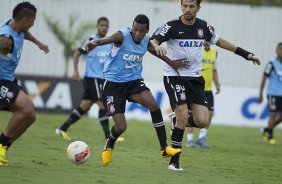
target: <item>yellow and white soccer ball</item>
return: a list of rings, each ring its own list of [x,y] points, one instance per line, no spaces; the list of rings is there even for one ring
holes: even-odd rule
[[[75,141],[70,144],[67,149],[67,156],[72,162],[76,164],[80,164],[84,163],[89,159],[90,155],[90,149],[88,145],[85,142],[81,141]]]

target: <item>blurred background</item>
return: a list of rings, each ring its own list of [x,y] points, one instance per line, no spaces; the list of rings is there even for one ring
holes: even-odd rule
[[[125,27],[131,27],[133,20],[138,13],[146,14],[150,19],[150,36],[160,26],[182,14],[179,0],[57,0],[30,0],[37,8],[38,12],[35,24],[30,30],[38,39],[49,45],[50,52],[46,55],[33,44],[26,42],[22,53],[21,61],[17,70],[20,80],[22,79],[23,86],[33,99],[36,107],[40,110],[52,110],[53,112],[70,111],[80,99],[80,88],[71,89],[72,83],[69,79],[72,75],[72,58],[73,50],[78,47],[83,38],[96,31],[95,27],[96,21],[100,16],[107,16],[111,22],[108,36]],[[262,62],[262,66],[257,66],[232,53],[217,47],[218,51],[219,75],[222,87],[222,94],[216,95],[215,104],[215,117],[213,121],[220,124],[230,124],[262,126],[265,122],[267,115],[266,101],[263,105],[258,104],[256,100],[263,71],[265,64],[276,55],[275,50],[277,43],[282,41],[281,36],[282,25],[280,20],[282,16],[282,2],[277,0],[203,0],[197,17],[205,20],[211,25],[215,27],[215,32],[221,37],[256,54]],[[143,60],[143,76],[147,84],[152,89],[165,114],[170,113],[166,94],[162,85],[163,66],[161,61],[148,53]],[[0,22],[4,21],[11,17],[13,8],[20,1],[16,0],[1,0]],[[133,104],[129,104],[128,116],[137,118],[148,117],[139,114],[147,111]],[[81,78],[83,76],[85,63],[82,58],[79,64]],[[53,83],[48,87],[42,88],[42,81]],[[89,114],[95,116],[95,109]],[[52,104],[50,98],[54,98]],[[79,92],[74,95],[75,90]]]

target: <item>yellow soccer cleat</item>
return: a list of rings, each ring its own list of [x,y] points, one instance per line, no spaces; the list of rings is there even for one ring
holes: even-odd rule
[[[61,130],[58,128],[57,127],[56,131],[55,131],[58,136],[65,140],[70,140],[70,138],[67,133],[66,131]]]
[[[102,156],[102,162],[104,166],[110,165],[108,164],[111,162],[113,149],[109,148],[107,148],[107,149],[103,151]]]
[[[122,142],[126,139],[123,137],[118,137],[116,141],[117,142]]]
[[[171,157],[179,153],[181,153],[181,149],[179,148],[172,148],[171,146],[167,146],[164,150],[161,150],[161,154],[163,158],[166,158]]]
[[[277,144],[276,140],[273,138],[269,138],[269,141],[268,139],[269,144],[273,145]]]
[[[7,146],[2,146],[4,145],[0,144],[0,166],[5,165],[7,164],[8,160],[6,158]]]

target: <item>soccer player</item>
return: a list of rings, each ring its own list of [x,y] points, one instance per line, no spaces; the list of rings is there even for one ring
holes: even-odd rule
[[[263,100],[263,92],[267,79],[269,79],[267,91],[267,95],[269,110],[270,108],[268,123],[267,127],[263,128],[262,131],[263,140],[268,143],[272,145],[276,144],[277,143],[275,139],[274,140],[273,131],[274,127],[278,125],[282,120],[282,42],[279,42],[276,48],[276,52],[277,56],[269,62],[267,64],[265,68],[260,87],[260,90],[258,100],[261,103]]]
[[[190,127],[206,128],[209,124],[209,110],[208,110],[206,97],[204,91],[204,86],[205,82],[200,73],[202,66],[202,48],[205,40],[210,44],[215,44],[220,47],[233,52],[243,57],[247,60],[251,60],[255,64],[260,64],[260,61],[251,53],[221,38],[212,31],[211,27],[205,21],[195,17],[200,9],[201,0],[181,0],[181,7],[183,15],[165,24],[156,31],[151,40],[152,44],[160,44],[167,41],[167,48],[168,56],[171,60],[185,57],[185,58],[190,66],[189,68],[179,68],[179,75],[173,70],[171,66],[165,64],[164,69],[165,73],[163,78],[166,91],[169,97],[171,106],[175,113],[177,122],[171,136],[172,142],[172,147],[181,149],[183,136],[187,121]],[[182,171],[179,161],[180,153],[172,157],[171,157],[168,168],[169,170]],[[188,107],[192,110],[193,114],[188,118]]]
[[[149,18],[145,15],[141,14],[136,16],[133,22],[132,28],[125,28],[112,35],[111,37],[95,41],[92,41],[87,44],[88,49],[92,49],[97,46],[111,43],[115,44],[109,55],[109,60],[105,63],[104,74],[106,80],[103,87],[103,97],[104,103],[107,108],[107,114],[113,117],[114,125],[111,130],[110,136],[107,140],[102,155],[102,161],[105,166],[111,162],[114,146],[117,139],[127,128],[126,121],[124,114],[125,110],[126,100],[137,102],[149,109],[152,119],[153,125],[155,128],[161,148],[161,155],[164,157],[169,157],[181,152],[181,149],[175,149],[167,145],[166,138],[165,124],[164,124],[161,111],[157,103],[152,94],[145,84],[141,74],[142,72],[142,59],[148,48],[153,53],[164,60],[165,62],[172,63],[178,63],[179,65],[186,66],[181,59],[173,62],[165,56],[165,49],[155,44],[155,45],[150,44],[150,39],[148,34],[149,28]]]
[[[23,2],[18,4],[17,4],[13,10],[12,18],[5,22],[0,27],[0,110],[7,110],[12,112],[12,115],[3,131],[0,135],[0,165],[6,165],[8,161],[6,157],[6,153],[8,149],[28,128],[36,119],[34,108],[32,102],[17,83],[17,79],[15,77],[15,71],[20,59],[24,38],[34,43],[47,54],[49,51],[48,46],[38,40],[30,33],[28,31],[34,24],[37,10],[35,6],[28,2]]]
[[[102,88],[104,81],[103,68],[104,70],[104,64],[107,59],[107,55],[112,47],[112,44],[108,44],[100,46],[95,49],[88,52],[85,50],[85,46],[88,41],[93,40],[98,40],[105,37],[108,31],[109,27],[109,22],[108,18],[104,17],[100,17],[97,21],[97,32],[85,40],[83,42],[79,48],[75,52],[73,58],[73,68],[74,66],[73,80],[79,81],[78,62],[81,55],[85,54],[86,58],[86,62],[84,80],[83,79],[84,92],[79,107],[73,110],[68,118],[60,127],[55,130],[56,134],[66,140],[70,140],[67,131],[69,127],[80,119],[91,107],[95,103],[98,105],[99,109],[98,115],[100,123],[104,132],[106,139],[108,138],[110,133],[108,117],[102,101]],[[123,141],[123,137],[118,140]]]
[[[214,98],[212,88],[212,80],[215,84],[216,90],[216,94],[220,93],[220,86],[217,69],[218,66],[217,61],[217,50],[213,48],[206,42],[204,42],[203,47],[204,45],[203,54],[202,67],[201,74],[203,77],[205,81],[205,95],[207,99],[209,112],[208,126],[204,128],[201,128],[196,143],[198,145],[202,148],[208,148],[208,143],[207,145],[206,137],[208,130],[208,128],[210,125],[213,114],[214,108]],[[194,147],[194,137],[193,128],[189,127],[187,129],[187,146],[190,147]],[[214,32],[214,28],[212,27],[212,28]]]

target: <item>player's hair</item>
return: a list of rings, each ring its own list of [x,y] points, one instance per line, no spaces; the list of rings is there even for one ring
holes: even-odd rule
[[[201,0],[189,0],[192,1],[196,1],[198,6],[198,8],[200,8]],[[183,4],[183,0],[181,0],[181,6]]]
[[[109,23],[109,19],[108,18],[103,16],[103,17],[98,18],[97,22],[97,26],[101,21],[105,21]]]
[[[13,10],[13,16],[12,14],[13,19],[19,20],[23,18],[24,17],[32,18],[36,16],[36,14],[37,10],[35,6],[29,2],[25,1],[27,2],[22,2],[16,5],[14,9]]]
[[[282,46],[282,42],[279,42],[277,46],[277,48],[281,46]]]
[[[140,14],[136,16],[134,20],[136,22],[141,24],[145,24],[148,26],[146,26],[148,30],[149,28],[149,23],[150,25],[149,19],[146,15],[142,14]]]

